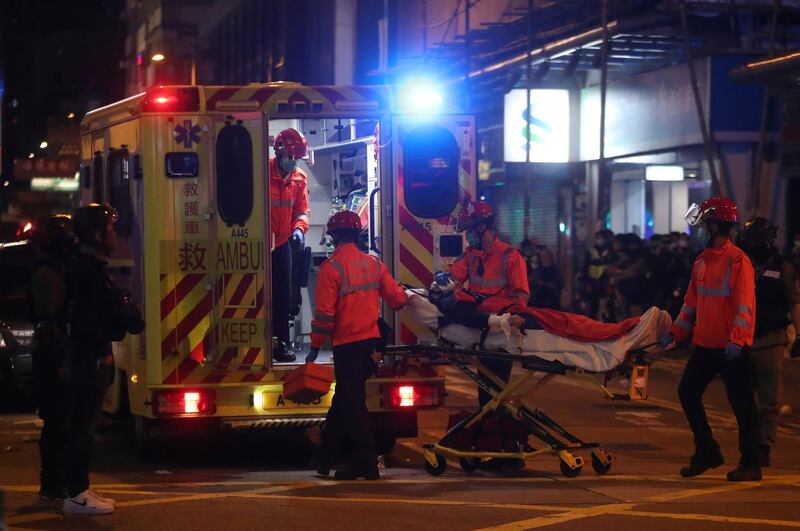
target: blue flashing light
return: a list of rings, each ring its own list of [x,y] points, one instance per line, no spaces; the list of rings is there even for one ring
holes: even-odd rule
[[[407,82],[401,87],[400,100],[401,108],[406,112],[415,114],[422,113],[436,112],[440,109],[444,101],[442,95],[437,86],[429,81],[416,79]]]

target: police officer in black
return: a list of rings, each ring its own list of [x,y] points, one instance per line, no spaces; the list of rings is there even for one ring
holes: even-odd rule
[[[66,320],[65,312],[66,270],[67,260],[75,248],[70,215],[56,215],[43,218],[37,223],[32,235],[32,241],[38,252],[31,275],[30,288],[30,299],[33,323],[35,328],[35,345],[33,351],[33,368],[39,406],[38,413],[43,422],[39,445],[41,465],[39,497],[48,501],[64,499],[64,456],[66,411],[64,397],[63,367],[66,344],[65,332]]]
[[[756,378],[755,388],[759,412],[760,448],[761,467],[768,467],[770,463],[770,452],[775,443],[779,394],[782,386],[784,354],[787,343],[787,329],[790,314],[796,329],[800,329],[800,293],[794,280],[794,269],[789,261],[779,254],[774,246],[777,230],[766,218],[756,217],[745,222],[738,243],[750,258],[755,270],[756,312],[754,342],[750,351]],[[800,340],[796,340],[792,350],[800,350]]]
[[[114,511],[114,501],[101,496],[89,488],[89,477],[94,427],[100,415],[104,396],[114,376],[114,362],[111,343],[123,339],[126,333],[139,334],[144,328],[144,322],[139,309],[127,292],[116,287],[107,273],[108,260],[118,244],[114,225],[117,220],[117,211],[109,205],[92,204],[77,209],[73,217],[73,230],[78,240],[78,248],[67,264],[67,329],[69,344],[66,368],[69,401],[66,478],[67,497],[64,501],[63,512],[97,514],[106,514]]]

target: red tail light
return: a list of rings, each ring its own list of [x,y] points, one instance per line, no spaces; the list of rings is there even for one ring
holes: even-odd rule
[[[215,392],[212,390],[194,390],[190,391],[180,390],[172,391],[154,391],[153,410],[154,415],[161,416],[193,416],[210,415],[216,413]]]
[[[197,87],[159,87],[148,90],[141,105],[141,112],[195,112],[199,111],[199,93]]]
[[[440,385],[434,384],[397,384],[384,387],[384,399],[388,407],[393,408],[430,407],[434,407],[440,405],[444,394]]]

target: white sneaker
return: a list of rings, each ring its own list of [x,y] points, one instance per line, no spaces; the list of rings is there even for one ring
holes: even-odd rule
[[[87,490],[74,497],[69,497],[64,500],[62,508],[64,513],[77,514],[109,514],[114,512],[114,506],[103,502],[91,495],[90,491]]]
[[[110,498],[102,496],[98,493],[92,489],[88,489],[86,492],[97,500],[101,502],[113,506],[111,507],[116,507],[116,501]]]

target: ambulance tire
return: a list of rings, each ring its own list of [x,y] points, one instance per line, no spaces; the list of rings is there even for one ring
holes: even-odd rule
[[[157,449],[156,440],[153,433],[153,420],[139,416],[134,416],[133,419],[135,451],[137,458],[145,462],[152,461],[157,455]]]

